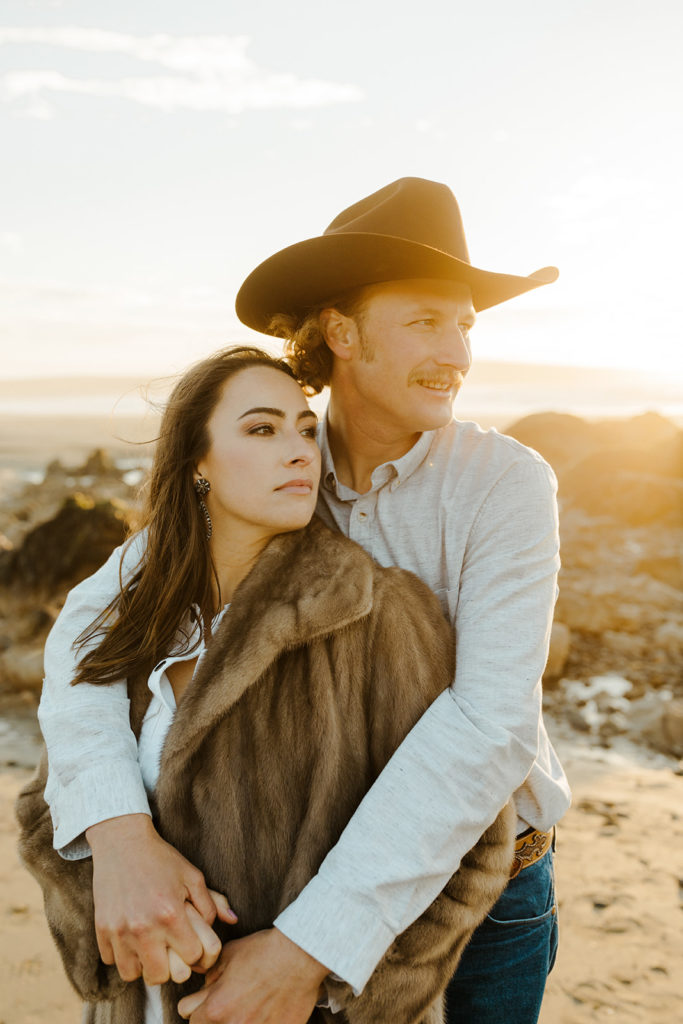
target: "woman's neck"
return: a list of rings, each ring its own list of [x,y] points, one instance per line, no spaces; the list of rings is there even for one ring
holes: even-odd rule
[[[238,536],[233,529],[227,534],[215,529],[211,541],[211,551],[220,590],[220,599],[217,591],[214,596],[221,606],[231,601],[235,591],[241,582],[246,577],[266,546],[272,538],[272,534],[257,534],[250,537]]]

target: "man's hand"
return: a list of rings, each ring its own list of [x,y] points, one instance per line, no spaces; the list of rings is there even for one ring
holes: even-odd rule
[[[93,854],[93,886],[97,940],[103,962],[115,964],[123,980],[130,981],[142,976],[148,984],[160,984],[170,978],[169,949],[174,951],[180,961],[207,969],[213,961],[211,951],[206,956],[204,942],[209,937],[198,922],[199,917],[210,927],[217,915],[229,924],[237,920],[224,899],[214,902],[201,872],[158,835],[149,816],[141,813],[113,818],[90,827],[85,833]],[[193,919],[190,904],[199,912]],[[174,976],[179,965],[174,957]]]
[[[276,929],[272,928],[226,944],[216,965],[207,975],[204,989],[182,999],[178,1005],[179,1014],[194,1024],[302,1024],[307,1022],[319,997],[320,985],[329,972],[327,968],[305,952]]]

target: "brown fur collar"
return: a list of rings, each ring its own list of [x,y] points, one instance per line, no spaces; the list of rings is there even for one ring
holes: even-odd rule
[[[206,657],[186,693],[177,712],[177,721],[164,750],[164,761],[191,756],[202,736],[212,723],[225,714],[283,653],[338,631],[370,615],[373,605],[374,562],[360,547],[341,534],[332,532],[315,517],[305,529],[275,537],[269,544],[254,567],[236,591],[230,610],[210,644]]]

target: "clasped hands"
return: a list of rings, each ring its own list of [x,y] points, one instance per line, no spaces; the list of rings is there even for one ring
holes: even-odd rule
[[[274,928],[226,943],[224,947],[211,926],[216,918],[232,925],[238,920],[224,896],[207,888],[202,873],[159,836],[147,814],[133,814],[111,819],[90,827],[85,834],[93,853],[93,889],[98,947],[104,963],[115,964],[125,982],[141,977],[152,986],[170,980],[185,981],[193,970],[207,975],[203,989],[179,1001],[178,1012],[195,1024],[305,1024],[312,1012],[328,969]]]

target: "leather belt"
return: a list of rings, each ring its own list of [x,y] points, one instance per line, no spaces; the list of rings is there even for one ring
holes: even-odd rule
[[[546,854],[553,844],[554,828],[547,832],[534,830],[517,837],[515,844],[515,853],[510,873],[510,879],[514,878],[525,868],[537,862]]]

